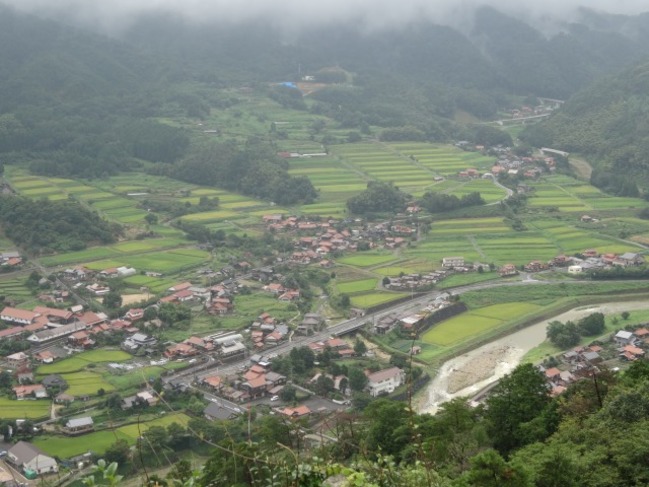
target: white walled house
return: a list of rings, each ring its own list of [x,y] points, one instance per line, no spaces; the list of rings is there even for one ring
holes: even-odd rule
[[[18,441],[8,452],[7,458],[9,462],[22,469],[23,472],[32,471],[38,474],[53,473],[58,472],[58,465],[56,460],[46,455],[39,449],[30,443],[23,441]]]
[[[394,367],[382,370],[368,375],[368,382],[367,387],[371,396],[376,397],[383,393],[389,394],[393,392],[396,388],[405,383],[405,372],[397,367]]]

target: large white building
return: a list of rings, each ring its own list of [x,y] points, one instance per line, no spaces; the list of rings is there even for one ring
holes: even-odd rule
[[[405,372],[397,367],[391,367],[393,368],[386,369],[373,373],[368,376],[368,382],[367,387],[371,396],[376,397],[381,394],[384,393],[388,394],[393,392],[396,388],[405,383]]]

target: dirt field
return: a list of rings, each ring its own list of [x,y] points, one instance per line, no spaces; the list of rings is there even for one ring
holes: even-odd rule
[[[122,304],[127,305],[150,299],[154,295],[147,293],[143,293],[139,294],[126,294],[122,295]]]

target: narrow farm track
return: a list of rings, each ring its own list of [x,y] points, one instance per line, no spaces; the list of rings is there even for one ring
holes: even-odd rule
[[[480,247],[477,242],[474,235],[467,235],[467,238],[473,247],[483,259],[489,259]]]

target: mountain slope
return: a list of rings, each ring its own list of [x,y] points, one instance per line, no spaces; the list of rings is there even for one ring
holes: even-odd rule
[[[644,63],[625,70],[618,75],[601,80],[583,90],[568,101],[559,112],[546,121],[528,129],[521,137],[535,146],[550,146],[572,152],[578,152],[591,157],[598,161],[601,169],[629,174],[649,181],[649,63]]]

